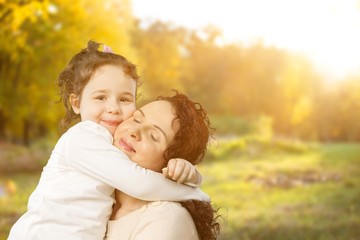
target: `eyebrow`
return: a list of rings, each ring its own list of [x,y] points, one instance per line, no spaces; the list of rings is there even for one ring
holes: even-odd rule
[[[167,141],[168,141],[168,140],[167,136],[163,130],[164,129],[162,129],[158,126],[154,124],[153,126],[161,131],[165,137]],[[144,118],[145,116],[145,114],[144,113],[140,108],[139,111],[143,116]]]
[[[105,89],[99,89],[101,90],[96,90],[90,93],[92,94],[99,93],[104,93],[109,91]],[[126,95],[131,95],[133,97],[135,97],[134,94],[132,94],[132,93],[128,91],[123,91],[125,92],[120,93]]]
[[[104,89],[99,89],[97,90],[96,90],[92,92],[90,93],[92,94],[101,92],[100,93],[108,92],[108,90]]]

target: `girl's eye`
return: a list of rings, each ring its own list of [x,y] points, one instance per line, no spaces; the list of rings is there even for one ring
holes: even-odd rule
[[[101,100],[105,100],[107,98],[105,96],[101,95],[99,96],[97,96],[96,99]]]
[[[123,97],[124,98],[120,98],[120,102],[131,102],[133,101],[129,98]]]

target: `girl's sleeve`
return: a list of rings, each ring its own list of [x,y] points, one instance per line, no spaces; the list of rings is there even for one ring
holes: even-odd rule
[[[86,121],[78,124],[69,130],[68,135],[65,154],[69,168],[73,169],[101,181],[133,197],[144,200],[151,201],[159,200],[178,201],[193,199],[206,201],[210,200],[208,196],[198,188],[191,187],[168,180],[162,174],[143,168],[130,160],[124,153],[112,145],[112,138],[109,132],[101,126],[92,122]]]

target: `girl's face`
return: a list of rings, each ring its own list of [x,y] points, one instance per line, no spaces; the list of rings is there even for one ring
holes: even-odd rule
[[[124,74],[122,68],[114,65],[105,65],[98,68],[83,90],[81,97],[74,94],[70,95],[70,102],[75,113],[80,114],[81,121],[90,120],[99,124],[107,128],[112,135],[114,134],[116,129],[119,124],[127,119],[132,115],[136,108],[135,104],[136,96],[136,81]]]
[[[172,142],[179,127],[178,121],[174,120],[176,116],[173,113],[171,104],[166,101],[154,101],[135,111],[132,117],[122,123],[117,129],[114,136],[114,145],[124,152],[133,161],[145,168],[156,171],[160,171],[166,165],[166,161],[164,157],[164,152]]]

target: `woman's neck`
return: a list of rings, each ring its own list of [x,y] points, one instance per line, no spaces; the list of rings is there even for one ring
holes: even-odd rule
[[[146,201],[134,198],[128,195],[117,190],[115,192],[115,196],[116,202],[114,206],[113,205],[113,210],[110,220],[115,220],[128,214],[140,208],[149,202],[147,201]]]

